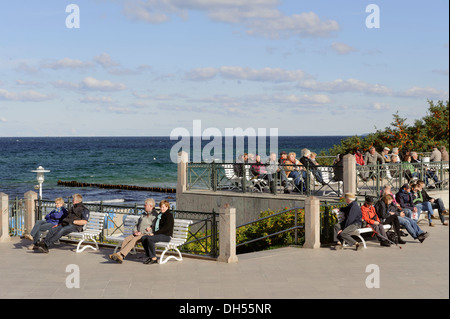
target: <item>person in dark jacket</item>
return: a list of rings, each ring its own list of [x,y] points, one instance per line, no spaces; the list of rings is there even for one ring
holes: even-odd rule
[[[390,224],[394,230],[397,236],[398,240],[398,244],[406,244],[406,242],[401,239],[403,233],[400,229],[400,223],[397,215],[396,214],[397,207],[393,203],[393,198],[391,194],[384,194],[374,205],[376,212],[379,218],[383,224]]]
[[[346,193],[344,198],[346,203],[349,205],[340,209],[339,211],[344,214],[344,218],[342,222],[335,224],[334,229],[334,239],[336,243],[335,250],[342,249],[344,240],[350,247],[355,245],[355,250],[358,250],[360,245],[351,235],[356,230],[361,227],[362,215],[361,209],[356,201],[356,196],[351,193]]]
[[[42,232],[47,231],[57,226],[67,216],[68,212],[64,205],[64,199],[60,197],[55,199],[55,209],[48,213],[43,220],[38,220],[33,227],[29,234],[25,234],[24,238],[31,240],[33,244],[27,248],[30,250],[37,249],[37,243],[39,242]]]
[[[344,156],[343,154],[339,154],[337,157],[337,159],[333,164],[334,175],[333,180],[336,181],[343,181],[343,156]]]
[[[439,217],[441,221],[444,226],[448,226],[448,222],[445,219],[444,215],[447,214],[448,216],[448,210],[446,209],[442,199],[430,197],[425,188],[425,182],[422,180],[417,181],[418,192],[419,196],[415,201],[416,205],[422,205],[422,209],[428,211],[430,218],[434,216],[433,215],[433,210],[436,209],[438,210]],[[429,220],[429,225],[434,226],[430,219]]]
[[[417,220],[418,220],[420,213],[420,209],[414,205],[414,198],[412,193],[411,192],[411,186],[407,183],[402,186],[402,188],[396,193],[395,197],[401,208],[407,217]],[[416,218],[413,218],[413,212],[416,216]]]
[[[153,264],[158,262],[157,260],[155,248],[155,243],[160,242],[169,242],[173,234],[174,224],[174,218],[172,214],[168,211],[170,206],[169,202],[165,200],[160,202],[160,212],[153,222],[152,228],[154,232],[141,238],[141,241],[145,251],[145,253],[148,258],[143,264]]]
[[[80,232],[83,230],[83,226],[87,224],[89,217],[90,212],[84,205],[82,202],[83,198],[80,194],[74,194],[73,197],[73,206],[69,208],[67,216],[64,218],[58,226],[51,229],[43,240],[37,245],[40,251],[45,253],[49,253],[49,248],[53,247],[54,243],[58,240],[63,236],[68,234],[72,232]]]

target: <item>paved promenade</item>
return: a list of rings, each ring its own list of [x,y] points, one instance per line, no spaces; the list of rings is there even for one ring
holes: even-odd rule
[[[368,248],[357,252],[353,250],[334,251],[329,248],[309,249],[290,247],[268,251],[240,255],[238,264],[227,264],[191,258],[185,258],[182,262],[170,261],[163,265],[143,265],[142,252],[130,257],[121,265],[107,259],[113,249],[101,248],[98,252],[88,249],[81,253],[75,253],[75,245],[65,243],[46,254],[26,250],[27,241],[14,238],[9,242],[0,244],[0,298],[79,298],[100,299],[104,298],[213,299],[261,299],[290,299],[317,298],[324,299],[347,298],[421,298],[449,298],[449,228],[438,224],[432,228],[422,221],[421,227],[431,235],[422,244],[406,236],[407,244],[400,247],[382,247],[373,239],[368,239]],[[65,280],[75,274],[72,269],[65,270],[68,265],[76,265],[79,270],[79,288],[68,288]],[[365,279],[376,274],[368,265],[376,265],[379,270],[379,288],[367,288]]]

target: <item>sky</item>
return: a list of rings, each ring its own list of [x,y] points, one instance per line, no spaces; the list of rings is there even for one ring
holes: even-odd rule
[[[201,130],[214,127],[224,134],[226,128],[278,129],[278,135],[314,136],[319,135],[361,135],[389,126],[396,112],[410,123],[426,114],[428,101],[449,100],[449,4],[447,0],[414,1],[356,0],[80,0],[52,0],[34,1],[17,0],[0,2],[0,137],[47,136],[169,136],[177,127],[193,132],[193,120],[201,121]]]

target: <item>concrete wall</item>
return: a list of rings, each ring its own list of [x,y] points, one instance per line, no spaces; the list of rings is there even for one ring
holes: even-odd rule
[[[281,210],[287,208],[300,207],[305,208],[305,197],[295,196],[289,196],[254,193],[243,193],[225,192],[217,191],[217,192],[198,190],[196,191],[192,190],[177,194],[176,208],[181,210],[204,211],[212,211],[213,209],[217,212],[226,204],[236,209],[236,223],[238,226],[251,221],[258,219],[261,211],[272,210]]]

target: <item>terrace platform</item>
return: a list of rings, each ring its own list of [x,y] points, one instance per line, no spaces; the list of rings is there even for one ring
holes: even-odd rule
[[[27,241],[14,237],[8,242],[0,243],[0,299],[7,299],[156,299],[343,299],[449,299],[449,227],[438,224],[432,228],[425,223],[421,223],[420,227],[431,234],[422,244],[408,236],[404,238],[407,242],[400,250],[397,246],[380,247],[376,239],[369,238],[367,242],[368,248],[356,252],[351,249],[335,251],[327,247],[316,249],[289,247],[239,255],[239,263],[229,264],[186,257],[182,262],[170,261],[163,265],[143,265],[142,253],[126,259],[123,264],[117,264],[107,258],[114,250],[104,247],[97,251],[87,250],[82,253],[75,253],[76,245],[63,243],[46,254],[26,250]],[[71,273],[66,271],[67,265],[77,265],[80,270],[80,288],[68,288],[65,281]],[[366,271],[366,266],[376,264],[380,272],[380,288],[367,288],[366,279],[371,273]]]

